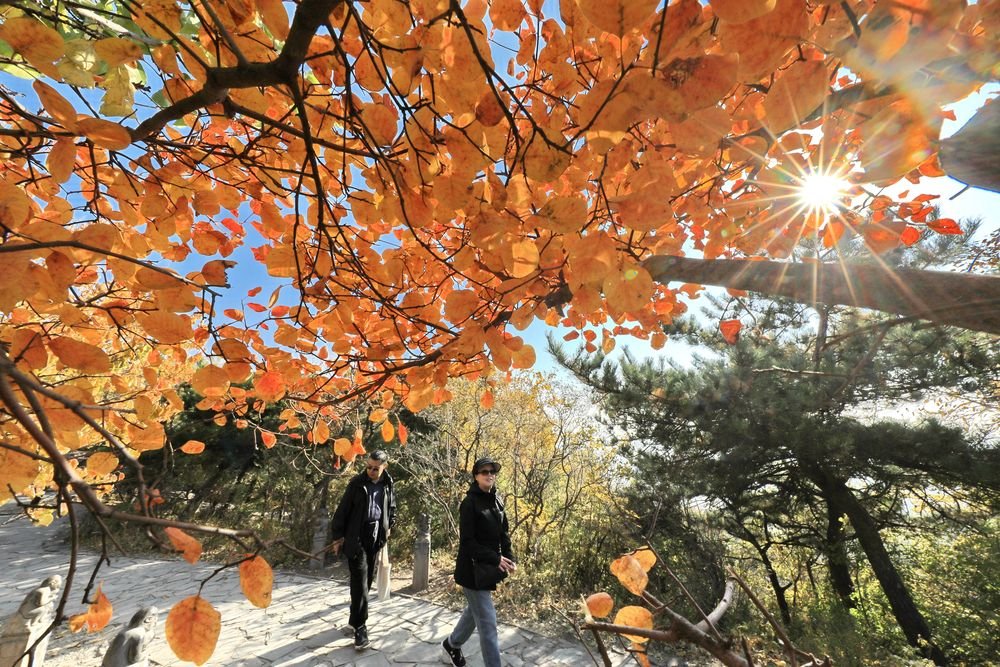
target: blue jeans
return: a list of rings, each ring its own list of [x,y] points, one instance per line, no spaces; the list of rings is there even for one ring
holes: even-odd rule
[[[463,591],[467,600],[467,605],[453,631],[447,640],[452,647],[461,647],[470,637],[474,631],[478,629],[482,656],[486,667],[501,667],[496,615],[495,609],[492,599],[491,590],[475,590],[463,587]]]

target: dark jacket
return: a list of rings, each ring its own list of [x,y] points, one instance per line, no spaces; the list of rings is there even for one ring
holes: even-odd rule
[[[495,590],[495,585],[482,589],[476,587],[474,577],[473,560],[499,566],[501,554],[514,561],[509,534],[509,525],[503,506],[494,489],[489,492],[482,491],[474,481],[459,507],[459,528],[460,540],[454,576],[456,583],[466,588],[480,590]]]
[[[331,528],[333,541],[344,537],[343,552],[349,559],[363,549],[361,538],[361,530],[368,518],[368,508],[367,473],[362,472],[351,479],[333,516]],[[395,521],[396,505],[392,479],[387,471],[382,474],[381,481],[385,487],[383,499],[382,523],[377,540],[374,545],[375,552],[386,543],[388,533]]]

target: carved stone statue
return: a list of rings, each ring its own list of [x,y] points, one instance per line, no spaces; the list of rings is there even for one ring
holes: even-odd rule
[[[36,588],[27,594],[16,612],[6,620],[0,632],[0,667],[26,667],[30,664],[34,667],[42,667],[49,636],[45,636],[31,652],[31,658],[25,653],[48,628],[52,621],[55,603],[62,585],[62,576],[56,575],[47,578]]]
[[[159,610],[155,607],[145,607],[138,610],[133,616],[126,627],[115,636],[102,662],[100,667],[148,667],[148,648],[153,638]]]

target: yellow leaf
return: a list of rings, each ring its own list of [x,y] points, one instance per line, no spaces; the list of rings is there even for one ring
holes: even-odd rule
[[[46,158],[46,166],[55,183],[63,183],[69,178],[75,165],[76,153],[75,139],[63,137],[55,141]]]
[[[185,444],[180,447],[180,450],[191,455],[199,454],[204,451],[206,446],[205,443],[197,440],[188,440]]]
[[[346,457],[353,447],[353,443],[348,438],[337,438],[334,443],[334,453],[339,456]]]
[[[236,266],[236,262],[227,260],[210,260],[202,267],[201,272],[203,279],[204,277],[205,284],[210,285],[227,286],[228,282],[226,274],[226,271]]]
[[[642,629],[647,629],[651,630],[653,627],[653,620],[651,612],[647,609],[643,607],[630,605],[621,608],[615,616],[613,623],[616,625],[622,625]],[[624,637],[636,643],[644,643],[648,641],[647,637],[625,634]]]
[[[89,455],[86,461],[86,469],[89,474],[96,476],[105,476],[113,472],[118,466],[120,462],[117,455],[107,452],[96,452]]]
[[[151,422],[144,427],[129,425],[128,429],[129,439],[128,444],[134,449],[138,451],[143,451],[159,449],[163,447],[165,442],[165,432],[163,426],[158,422]]]
[[[318,445],[326,442],[330,437],[330,430],[328,424],[322,419],[318,419],[312,430],[311,434],[313,443]]]
[[[529,275],[538,269],[539,257],[539,253],[538,248],[534,241],[530,239],[514,242],[510,247],[512,255],[512,263],[510,267],[510,274],[516,278],[522,278]]]
[[[547,182],[554,180],[566,170],[571,160],[571,156],[567,149],[563,147],[564,140],[558,133],[552,132],[536,132],[529,141],[523,152],[523,164],[525,176],[536,181]]]
[[[676,93],[683,101],[684,108],[689,112],[711,107],[726,96],[736,85],[738,81],[737,75],[739,59],[737,54],[707,54],[688,59],[679,59],[670,64],[666,71],[667,78],[675,88]]]
[[[391,442],[393,439],[395,434],[395,430],[393,425],[389,419],[382,422],[381,429],[381,434],[383,441],[387,442]]]
[[[65,55],[57,65],[57,72],[67,84],[84,88],[89,88],[95,86],[95,79],[101,65],[94,48],[94,41],[87,39],[72,39],[65,42]]]
[[[654,552],[649,547],[644,547],[639,549],[638,549],[631,554],[639,563],[643,570],[648,573],[650,569],[654,566],[657,560]]]
[[[272,598],[273,580],[273,572],[271,567],[264,558],[256,555],[239,564],[240,583],[241,589],[248,600],[256,607],[265,608],[269,606]]]
[[[77,113],[73,105],[54,88],[40,80],[35,80],[32,85],[47,113],[69,132],[75,132],[77,127]]]
[[[176,549],[181,552],[184,559],[193,565],[199,559],[202,552],[202,547],[200,541],[192,537],[180,529],[172,527],[166,527],[164,531],[174,547]]]
[[[212,365],[207,365],[198,369],[190,379],[190,386],[197,392],[204,397],[211,397],[216,398],[224,396],[230,387],[230,381],[229,376],[225,369]]]
[[[645,305],[649,303],[655,291],[655,285],[649,273],[643,267],[633,267],[609,275],[604,284],[604,294],[609,307],[619,312],[633,312],[639,310]]]
[[[908,100],[904,99],[891,104],[861,126],[861,133],[864,140],[861,152],[861,161],[865,171],[865,180],[869,182],[890,182],[896,180],[928,159],[936,150],[936,142],[940,127],[940,119],[926,123],[917,108]]]
[[[289,27],[288,12],[280,0],[257,0],[256,4],[259,15],[266,28],[279,40],[285,40],[288,35]]]
[[[577,0],[578,6],[588,20],[602,30],[621,36],[631,30],[640,26],[652,16],[659,4],[659,0]]]
[[[62,58],[65,52],[65,45],[64,41],[58,32],[52,28],[32,18],[24,17],[14,17],[6,20],[4,24],[0,25],[0,38],[8,43],[14,51],[20,54],[32,65],[48,73],[53,62]]]
[[[189,317],[161,311],[155,311],[148,313],[136,315],[136,319],[144,331],[160,343],[169,345],[179,343],[192,337],[191,322]]]
[[[525,369],[530,368],[534,365],[536,358],[536,354],[532,345],[525,344],[518,349],[512,352],[512,367],[515,369]]]
[[[361,119],[370,135],[379,145],[391,145],[397,133],[398,120],[394,111],[380,103],[362,106]]]
[[[559,233],[569,233],[583,228],[587,221],[588,205],[585,199],[579,196],[560,196],[548,200],[539,212],[539,216],[545,221],[544,226],[554,232]]]
[[[123,150],[133,143],[128,129],[115,123],[97,118],[87,117],[78,120],[78,130],[96,145],[109,150]]]
[[[828,88],[828,75],[825,61],[799,61],[788,67],[772,85],[763,103],[765,114],[763,121],[769,131],[776,136],[787,130],[800,124],[816,109],[823,104]]]
[[[471,290],[455,290],[446,297],[445,303],[444,314],[447,319],[453,323],[457,324],[462,322],[471,316],[479,304],[479,299],[476,293]]]
[[[127,116],[132,114],[134,103],[134,89],[130,79],[128,68],[124,64],[109,70],[101,85],[105,92],[99,112],[105,116]],[[123,148],[131,143],[131,139],[126,130],[124,135],[118,139],[111,140],[125,142],[120,148],[116,145],[104,146],[113,149]]]
[[[48,346],[64,365],[88,373],[104,373],[111,370],[111,364],[108,355],[101,349],[93,345],[67,337],[53,337],[48,340]]]
[[[42,336],[39,332],[28,329],[16,329],[13,334],[9,355],[19,366],[25,366],[33,370],[43,369],[48,360],[48,354],[44,344]]]
[[[39,461],[23,454],[4,448],[0,448],[0,504],[13,497],[12,493],[19,493],[26,489],[35,479],[39,472]],[[30,451],[37,448],[26,446],[22,448]]]
[[[645,589],[648,583],[648,576],[641,564],[632,554],[627,554],[611,562],[610,569],[624,587],[635,595],[641,595]]]
[[[133,63],[142,57],[142,49],[139,44],[131,40],[113,37],[97,40],[94,44],[94,48],[98,56],[107,63],[109,68],[115,68],[120,65]]]
[[[719,28],[719,37],[724,53],[739,55],[738,80],[745,83],[757,81],[770,73],[781,64],[789,50],[796,46],[809,30],[810,19],[806,4],[799,0],[777,0],[773,10],[739,25],[724,21]]]
[[[8,228],[16,230],[28,220],[31,213],[31,203],[28,196],[21,187],[9,182],[0,182],[0,224]]]
[[[176,39],[181,28],[181,9],[174,0],[144,0],[141,4],[134,5],[133,14],[133,20],[150,36],[162,40],[169,40]]]
[[[743,23],[773,11],[777,0],[710,0],[710,4],[716,15],[722,20],[734,24]]]
[[[594,618],[602,618],[608,616],[614,607],[614,600],[607,592],[600,592],[590,595],[586,600],[586,605],[589,612]]]
[[[205,600],[196,594],[179,602],[170,610],[165,625],[165,633],[168,644],[178,658],[200,665],[208,661],[215,649],[221,629],[221,615]]]
[[[368,417],[368,420],[373,423],[378,423],[384,421],[388,415],[388,411],[380,408],[371,411]]]

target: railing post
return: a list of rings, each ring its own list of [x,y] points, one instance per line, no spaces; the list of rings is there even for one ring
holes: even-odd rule
[[[413,592],[425,590],[428,586],[429,582],[430,540],[430,519],[428,514],[423,513],[419,515],[417,533],[414,548],[414,560],[412,580],[412,588]]]

